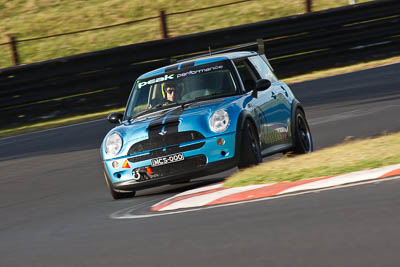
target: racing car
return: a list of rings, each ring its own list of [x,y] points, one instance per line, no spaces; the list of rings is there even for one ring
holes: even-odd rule
[[[259,52],[247,51],[243,52],[228,52],[189,59],[145,73],[136,80],[128,100],[124,114],[120,113],[113,113],[108,116],[108,121],[116,125],[105,137],[101,145],[101,154],[106,183],[113,199],[133,197],[137,190],[168,184],[172,184],[223,171],[234,167],[245,168],[261,163],[263,157],[278,153],[304,154],[314,151],[312,137],[303,107],[288,86],[277,78],[266,56]]]

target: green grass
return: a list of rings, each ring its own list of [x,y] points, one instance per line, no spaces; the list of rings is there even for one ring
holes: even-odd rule
[[[237,0],[205,0],[201,1],[191,0],[177,0],[173,1],[163,0],[145,1],[137,0],[14,0],[0,0],[0,43],[7,42],[6,34],[15,34],[18,40],[73,31],[119,23],[158,15],[158,11],[162,9],[169,13],[233,2]],[[159,23],[157,19],[134,24],[103,30],[53,38],[37,41],[18,43],[18,49],[21,62],[25,64],[70,55],[152,40],[161,38]],[[246,3],[179,15],[169,16],[167,20],[170,36],[176,36],[216,29],[291,15],[304,13],[304,0],[253,0]],[[313,11],[348,5],[348,0],[313,0]],[[8,46],[0,46],[0,68],[11,67],[11,58]],[[366,2],[370,0],[360,0],[357,2]]]
[[[229,177],[223,186],[231,187],[288,181],[293,181],[310,178],[315,178],[342,174],[355,171],[366,170],[400,163],[400,133],[393,134],[385,134],[379,137],[360,140],[350,141],[331,147],[308,154],[294,157],[287,157],[260,164],[260,165],[238,172]]]

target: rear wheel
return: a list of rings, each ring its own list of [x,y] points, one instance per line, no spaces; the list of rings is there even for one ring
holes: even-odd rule
[[[259,164],[262,160],[260,147],[259,142],[257,136],[257,132],[254,126],[247,120],[242,131],[242,135],[241,146],[238,165],[239,169],[250,167],[250,166]]]
[[[303,112],[299,109],[296,110],[295,119],[295,146],[293,150],[292,149],[292,153],[297,154],[302,154],[311,153],[313,150],[313,144],[311,132],[307,121]]]
[[[106,174],[104,173],[105,178],[107,186],[113,199],[117,200],[118,199],[122,199],[134,197],[136,193],[136,191],[126,191],[122,192],[120,191],[116,191],[111,185],[109,179],[108,179]]]

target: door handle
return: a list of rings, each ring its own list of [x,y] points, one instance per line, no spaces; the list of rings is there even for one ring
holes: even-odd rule
[[[288,97],[288,93],[286,89],[284,88],[286,87],[281,86],[281,87],[285,93],[286,97]]]
[[[276,99],[277,96],[276,95],[272,90],[271,95],[271,97],[275,99]]]

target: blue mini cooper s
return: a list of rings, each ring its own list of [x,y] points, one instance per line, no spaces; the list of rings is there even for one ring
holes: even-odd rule
[[[254,52],[230,52],[187,60],[143,74],[135,82],[124,113],[113,113],[108,116],[108,121],[118,125],[105,136],[101,146],[101,154],[107,184],[113,198],[118,199],[134,196],[137,190],[165,184],[182,182],[198,177],[223,171],[235,167],[244,168],[261,163],[262,157],[280,152],[297,154],[308,153],[313,150],[312,138],[303,107],[286,84],[278,80],[265,55]]]

